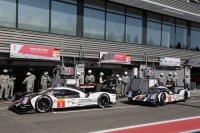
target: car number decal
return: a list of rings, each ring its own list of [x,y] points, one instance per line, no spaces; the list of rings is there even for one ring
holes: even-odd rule
[[[171,102],[172,101],[172,97],[170,96],[168,96],[168,102]]]
[[[65,100],[63,99],[58,99],[57,102],[57,108],[65,108]]]

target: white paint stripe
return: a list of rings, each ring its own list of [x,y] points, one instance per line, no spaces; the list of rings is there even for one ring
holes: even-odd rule
[[[196,102],[200,102],[200,100],[194,100],[190,101],[186,101],[189,103]]]
[[[142,0],[142,1],[156,5],[164,7],[170,9],[184,13],[191,14],[189,15],[194,15],[200,17],[200,14],[198,14],[186,11],[172,7],[165,5],[161,4],[148,0]]]
[[[183,121],[186,120],[197,119],[198,118],[199,120],[200,116],[196,116],[194,117],[190,117],[177,119],[164,121],[150,123],[138,125],[132,126],[123,127],[119,128],[115,128],[106,130],[91,132],[92,133],[98,133],[111,132],[121,130],[131,129],[141,127],[150,126],[159,124],[163,124],[173,122]]]
[[[198,130],[194,130],[183,132],[180,133],[195,133],[200,132],[200,129],[196,129]]]
[[[10,104],[12,102],[1,102],[0,105],[3,104]]]
[[[4,107],[0,108],[0,110],[4,110],[9,108],[7,107]]]
[[[120,109],[129,108],[133,108],[138,107],[140,106],[136,106],[132,105],[133,106],[127,106],[119,107],[115,107],[100,109],[96,109],[84,110],[72,111],[68,111],[56,112],[51,112],[53,113],[58,114],[61,113],[59,114],[67,113],[71,113],[84,112],[96,111],[109,110]]]

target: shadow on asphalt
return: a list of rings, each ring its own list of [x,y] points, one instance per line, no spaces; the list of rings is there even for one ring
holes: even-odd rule
[[[196,108],[200,108],[200,106],[193,105],[182,103],[177,103],[176,105],[184,106]]]
[[[120,102],[127,105],[138,105],[148,107],[158,107],[155,105],[150,104],[143,102],[130,102],[127,100],[124,100],[120,101]]]

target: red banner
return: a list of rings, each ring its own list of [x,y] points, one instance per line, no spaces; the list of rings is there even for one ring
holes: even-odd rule
[[[126,64],[130,64],[131,60],[130,55],[124,54],[126,53],[122,53],[116,52],[117,53],[111,52],[100,52],[100,61],[103,63],[119,63]]]
[[[11,44],[10,47],[10,57],[18,58],[22,58],[39,59],[43,59],[56,60],[60,60],[60,50],[59,48],[55,48],[43,46],[32,45],[22,44]]]

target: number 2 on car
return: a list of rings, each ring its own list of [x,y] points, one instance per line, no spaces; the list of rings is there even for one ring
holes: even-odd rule
[[[63,99],[58,99],[57,102],[57,108],[65,108],[65,100]]]

